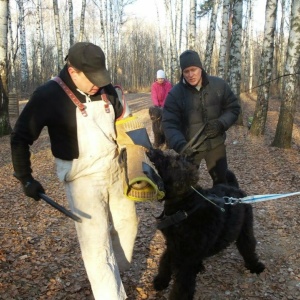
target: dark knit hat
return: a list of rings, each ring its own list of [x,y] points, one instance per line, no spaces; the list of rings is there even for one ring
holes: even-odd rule
[[[202,69],[202,64],[199,57],[198,53],[192,50],[185,50],[180,56],[180,66],[182,71],[186,68],[193,66],[194,66],[198,67]]]
[[[71,46],[68,53],[66,59],[68,59],[71,65],[77,69],[83,72],[88,79],[95,85],[99,87],[105,86],[112,82],[109,73],[106,68],[105,63],[105,57],[104,53],[100,47],[88,42],[79,42]]]

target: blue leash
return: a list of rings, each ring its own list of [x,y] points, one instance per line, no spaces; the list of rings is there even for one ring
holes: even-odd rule
[[[226,199],[226,204],[230,204],[233,205],[239,203],[251,203],[260,202],[277,199],[287,197],[298,195],[300,195],[300,192],[295,192],[291,193],[279,194],[275,194],[257,195],[247,196],[243,198],[224,197],[222,198]]]
[[[235,205],[239,203],[243,204],[244,203],[251,203],[260,202],[277,199],[287,197],[298,195],[300,195],[300,192],[292,192],[294,193],[276,194],[255,195],[248,196],[241,198],[237,198],[225,196],[221,198],[223,198],[225,202],[224,204],[227,205]],[[219,204],[215,202],[215,199],[210,197],[206,197],[203,195],[192,186],[190,187],[203,198],[208,201],[212,204],[220,208],[222,212],[226,212],[224,208],[219,206]]]

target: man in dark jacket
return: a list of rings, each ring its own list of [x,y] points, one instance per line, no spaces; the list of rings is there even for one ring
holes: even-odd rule
[[[50,80],[36,89],[18,119],[11,136],[12,161],[16,178],[21,182],[25,195],[36,200],[40,200],[40,193],[44,193],[44,189],[41,183],[33,177],[30,159],[30,147],[38,138],[43,128],[47,127],[50,138],[52,154],[55,158],[58,177],[64,184],[68,201],[72,211],[81,217],[83,223],[76,223],[76,229],[85,266],[95,300],[123,300],[127,298],[119,272],[128,267],[131,260],[138,223],[134,202],[127,199],[123,193],[122,170],[118,162],[118,152],[116,140],[115,120],[122,115],[123,109],[118,98],[105,65],[105,57],[101,48],[91,43],[81,42],[73,45],[69,50],[65,66],[54,80]]]
[[[240,106],[237,98],[232,91],[229,86],[223,79],[208,75],[203,68],[198,53],[191,50],[186,50],[180,56],[180,64],[182,72],[180,82],[173,87],[167,96],[163,112],[163,128],[169,148],[173,149],[179,153],[183,153],[193,158],[194,162],[199,165],[202,159],[205,159],[206,164],[214,185],[227,182],[226,176],[228,169],[225,144],[225,132],[237,119],[240,112]]]

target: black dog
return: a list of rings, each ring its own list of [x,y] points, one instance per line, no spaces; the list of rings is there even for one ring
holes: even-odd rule
[[[164,201],[164,211],[158,222],[157,226],[162,232],[166,240],[167,247],[160,260],[158,273],[153,282],[155,290],[162,290],[167,288],[173,274],[174,284],[170,293],[169,299],[176,300],[192,300],[195,292],[196,277],[198,272],[204,271],[203,260],[207,257],[214,255],[224,249],[235,241],[237,247],[245,262],[245,267],[253,273],[261,273],[265,267],[255,252],[256,242],[253,232],[253,217],[251,204],[238,203],[232,206],[225,203],[226,196],[236,198],[241,198],[247,195],[237,187],[226,185],[217,185],[210,189],[205,190],[197,186],[199,178],[199,172],[196,166],[187,159],[171,150],[163,151],[156,149],[152,149],[146,153],[155,166],[164,183],[166,195]],[[236,182],[233,178],[230,182]]]
[[[151,106],[149,109],[149,115],[152,122],[152,129],[154,136],[154,142],[153,144],[154,148],[158,148],[162,146],[165,142],[165,137],[164,133],[162,129],[162,108],[157,106]]]

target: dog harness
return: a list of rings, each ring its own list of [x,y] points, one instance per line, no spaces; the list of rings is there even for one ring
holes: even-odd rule
[[[163,210],[162,214],[158,217],[155,218],[158,220],[157,225],[157,229],[161,230],[170,226],[177,225],[181,222],[186,219],[195,212],[202,206],[202,202],[201,201],[197,201],[194,205],[193,207],[188,210],[180,210],[173,214],[168,216],[166,215],[165,214]],[[201,194],[201,195],[204,199],[217,206],[222,210],[220,211],[225,212],[224,206],[226,201],[223,197],[219,197],[213,194],[210,195],[205,197]],[[196,189],[192,188],[192,189],[198,193]]]

